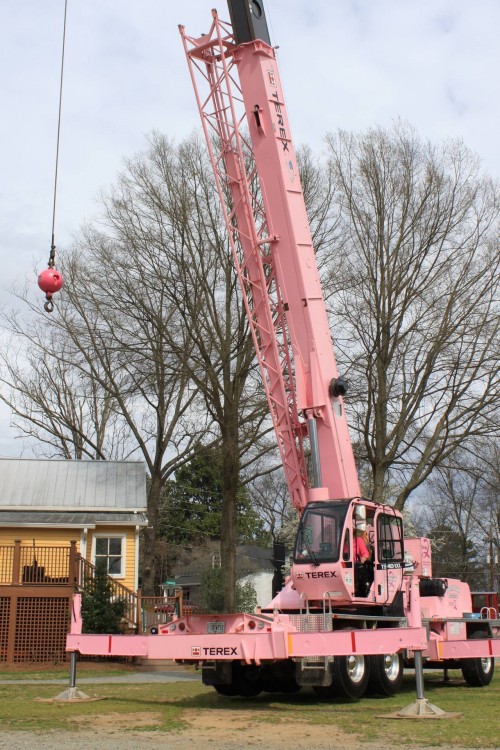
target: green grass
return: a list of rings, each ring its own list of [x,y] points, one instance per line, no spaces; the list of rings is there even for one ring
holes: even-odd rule
[[[75,730],[77,718],[79,727],[91,726],[92,716],[105,720],[106,714],[122,714],[124,718],[121,728],[125,731],[135,729],[169,732],[187,727],[186,710],[192,722],[193,713],[209,712],[216,724],[218,711],[227,719],[233,711],[248,712],[249,723],[276,724],[282,722],[304,728],[304,723],[328,728],[337,727],[361,743],[379,741],[386,746],[437,747],[444,745],[472,748],[498,748],[498,715],[500,707],[500,676],[495,677],[491,685],[485,688],[471,688],[463,684],[442,684],[440,674],[426,676],[425,691],[427,700],[445,710],[463,712],[462,718],[441,721],[438,728],[434,720],[393,720],[378,717],[402,708],[415,700],[415,687],[412,677],[406,677],[402,691],[396,696],[386,699],[369,697],[354,703],[319,701],[313,690],[305,689],[291,697],[264,693],[253,699],[226,698],[197,682],[183,682],[160,684],[109,684],[85,685],[81,688],[90,696],[98,695],[107,699],[99,702],[66,704],[42,703],[35,699],[51,699],[61,690],[53,685],[0,685],[0,727],[4,730]],[[141,726],[134,726],[134,715],[141,715]],[[82,677],[83,665],[79,665],[78,675]],[[113,723],[120,728],[120,720],[115,718]],[[450,673],[452,679],[461,675]]]
[[[69,662],[66,664],[60,664],[55,666],[50,664],[35,664],[29,665],[25,664],[13,665],[0,664],[0,681],[11,680],[34,680],[57,679],[69,680]],[[100,677],[125,675],[132,672],[137,672],[137,667],[129,663],[105,662],[78,662],[77,673],[79,677],[91,678],[93,676]]]
[[[91,697],[99,696],[107,700],[97,702],[77,703],[48,703],[44,701],[54,698],[63,688],[52,685],[0,685],[0,728],[4,730],[44,731],[56,729],[76,730],[77,726],[91,728],[92,717],[121,714],[125,717],[124,726],[135,729],[131,717],[138,714],[151,714],[152,719],[150,727],[141,724],[140,728],[167,731],[182,728],[184,723],[181,717],[183,702],[193,698],[192,693],[206,690],[197,683],[187,683],[183,682],[165,686],[156,684],[134,685],[117,685],[105,684],[81,686],[83,691]],[[153,720],[158,713],[161,718],[160,724]],[[78,726],[73,720],[78,719]],[[85,722],[87,716],[89,721]]]

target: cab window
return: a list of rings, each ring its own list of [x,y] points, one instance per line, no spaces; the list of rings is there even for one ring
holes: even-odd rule
[[[378,516],[377,527],[377,554],[379,563],[400,562],[404,561],[403,534],[403,530],[401,518],[390,515],[382,514]]]
[[[312,563],[339,560],[342,534],[348,505],[347,503],[336,502],[331,504],[321,503],[317,505],[309,504],[302,517],[297,536],[294,561],[300,563]]]

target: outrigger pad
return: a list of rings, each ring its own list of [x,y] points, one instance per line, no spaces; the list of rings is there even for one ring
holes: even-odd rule
[[[34,699],[38,702],[51,703],[59,702],[60,703],[74,703],[91,702],[105,700],[106,698],[97,696],[93,697],[89,696],[78,688],[74,687],[75,688],[69,688],[56,696],[55,698],[49,699],[39,699],[41,698]]]
[[[447,712],[430,703],[426,698],[418,699],[413,703],[398,711],[390,714],[380,715],[376,718],[409,719],[446,719],[461,718],[463,713],[457,712]]]

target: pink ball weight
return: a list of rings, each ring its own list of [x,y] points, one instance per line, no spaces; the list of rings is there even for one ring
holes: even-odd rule
[[[64,282],[61,273],[55,269],[51,268],[47,268],[38,275],[38,285],[42,291],[50,295],[58,291],[62,288]]]

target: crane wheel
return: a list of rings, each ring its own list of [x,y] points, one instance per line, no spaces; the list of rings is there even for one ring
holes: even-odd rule
[[[346,656],[334,656],[332,666],[332,683],[328,686],[315,686],[314,690],[318,696],[326,699],[333,698],[340,698],[350,700],[355,700],[361,698],[366,691],[369,679],[369,661],[368,657],[353,654]],[[349,628],[344,628],[344,630],[352,630]]]
[[[369,673],[368,691],[374,693],[385,696],[391,696],[397,693],[401,688],[403,681],[403,659],[401,654],[395,653],[391,654],[377,655],[368,657],[369,663]]]
[[[461,670],[465,681],[472,687],[482,687],[488,685],[492,680],[494,672],[494,659],[489,657],[485,658],[479,657],[467,658],[461,659]],[[487,633],[483,631],[475,631],[470,636],[470,640],[477,639],[484,639],[488,637]]]
[[[334,689],[332,685],[328,686],[313,686],[314,692],[322,699],[329,700],[337,698],[338,696],[337,692]]]
[[[219,694],[230,697],[240,696],[245,697],[253,697],[259,694],[263,690],[260,678],[260,672],[258,668],[240,664],[239,662],[232,662],[232,680],[230,684],[213,684],[214,688]]]
[[[235,696],[239,694],[237,688],[232,684],[228,685],[218,684],[214,684],[213,686],[217,693],[224,696],[231,697]]]
[[[335,691],[338,697],[354,700],[362,697],[366,691],[368,685],[369,675],[369,665],[368,658],[362,655],[349,655],[334,658],[332,668],[332,687]]]
[[[260,677],[260,671],[258,667],[243,665],[237,662],[233,662],[233,684],[236,690],[236,694],[245,697],[253,697],[257,695],[262,691],[262,687]]]
[[[289,660],[272,663],[261,668],[260,683],[263,691],[273,693],[279,693],[292,694],[298,692],[301,688],[295,678],[295,665],[293,661]]]

